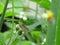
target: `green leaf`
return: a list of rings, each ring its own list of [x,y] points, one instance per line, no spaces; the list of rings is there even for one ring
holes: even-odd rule
[[[42,7],[46,9],[50,9],[50,4],[52,4],[48,1],[42,0],[44,1],[42,1],[38,4]]]
[[[60,43],[60,14],[58,17],[57,29],[56,32],[56,45],[59,45]]]
[[[34,45],[36,44],[30,41],[21,41],[18,39],[17,39],[10,45]]]
[[[0,3],[0,14],[2,14],[4,7],[2,3]]]
[[[2,33],[0,33],[0,45],[7,45],[5,44],[4,35],[3,37]]]
[[[5,14],[5,17],[13,16],[13,14],[11,10],[7,10]],[[14,12],[14,15],[18,14],[16,13],[18,12]]]
[[[58,28],[57,26],[60,25],[60,24],[57,25],[57,18],[58,18],[58,16],[60,14],[60,12],[59,12],[59,1],[55,0],[52,1],[52,5],[51,5],[51,8],[54,14],[54,17],[53,17],[54,19],[52,20],[52,22],[49,22],[49,24],[48,24],[47,39],[46,39],[47,41],[46,41],[46,45],[55,45],[55,43],[59,42],[59,41],[56,41],[60,37],[56,36],[56,27]],[[57,35],[58,35],[58,31],[59,29],[57,29]],[[59,45],[59,44],[56,44],[56,45]],[[58,5],[57,4],[58,4]],[[60,16],[59,16],[60,17]],[[59,22],[58,22],[59,23]],[[57,38],[56,37],[57,37]],[[55,41],[56,41],[56,42]]]
[[[13,45],[18,45],[18,43],[22,42],[18,39],[16,39],[10,44]]]
[[[38,4],[39,5],[41,5],[39,6],[48,10],[50,9],[50,4],[52,3],[48,0],[30,0]]]
[[[57,0],[55,2],[56,5],[54,6],[57,6],[56,9],[55,8],[56,12],[57,15],[55,16],[58,16],[57,20],[56,31],[56,44],[54,45],[60,45],[60,0],[57,1]],[[57,5],[57,4],[58,4],[59,5]]]
[[[24,45],[34,45],[36,44],[30,41],[23,41],[19,44]]]
[[[40,39],[40,37],[41,33],[38,31],[32,31],[31,34],[33,37],[33,38]]]
[[[42,0],[30,0],[37,3],[41,1]]]

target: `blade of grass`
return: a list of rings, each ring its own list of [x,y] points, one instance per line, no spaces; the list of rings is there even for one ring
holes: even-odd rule
[[[54,14],[54,19],[52,23],[49,22],[48,26],[47,37],[46,45],[55,45],[55,40],[56,34],[56,30],[57,18],[58,14],[57,16],[57,10],[58,12],[57,7],[58,6],[57,3],[58,3],[57,0],[52,0],[51,7],[52,10]]]
[[[6,2],[3,12],[1,16],[0,23],[0,32],[2,27],[2,26],[5,14],[7,7],[9,0],[6,0]]]
[[[57,0],[55,1],[58,3],[55,3],[59,5],[57,5],[57,9],[56,9],[58,17],[57,23],[56,27],[57,25],[56,32],[56,41],[55,45],[60,45],[60,0],[57,1]]]
[[[58,20],[56,32],[56,45],[60,45],[60,14],[58,17]]]
[[[7,44],[8,45],[10,45],[10,41],[11,41],[13,35],[14,25],[14,0],[12,0],[12,14],[13,12],[12,21],[12,27],[11,32],[11,36]]]

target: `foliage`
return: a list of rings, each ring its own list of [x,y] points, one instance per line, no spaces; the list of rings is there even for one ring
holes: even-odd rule
[[[34,2],[35,2],[41,6],[39,7],[42,7],[48,10],[50,9],[50,4],[52,3],[48,0],[30,0]]]
[[[54,45],[55,42],[55,36],[58,36],[56,37],[56,45],[58,44],[59,45],[59,43],[58,42],[59,40],[58,39],[60,39],[60,38],[58,38],[59,37],[59,33],[58,32],[60,32],[59,29],[60,26],[59,23],[60,23],[59,19],[60,20],[60,18],[59,18],[60,16],[59,15],[60,13],[58,13],[59,11],[58,12],[56,11],[58,9],[54,7],[56,5],[53,0],[53,3],[48,0],[28,0],[33,2],[40,6],[38,6],[44,9],[44,13],[43,14],[39,14],[40,17],[36,18],[35,15],[30,15],[30,14],[27,14],[29,11],[24,11],[28,9],[33,11],[33,9],[30,9],[30,7],[25,7],[26,5],[24,6],[26,0],[9,0],[9,2],[7,3],[8,5],[7,6],[4,5],[6,4],[6,0],[0,0],[0,22],[2,25],[3,26],[3,23],[4,23],[7,27],[10,27],[7,29],[7,31],[4,31],[3,32],[2,31],[0,32],[0,45],[46,45],[47,44],[47,45]],[[52,9],[53,12],[55,14],[53,15],[54,16],[53,18],[54,18],[54,20],[52,20],[52,22],[49,20],[50,18],[48,18],[47,11],[50,11]],[[56,25],[57,25],[57,35],[56,35]],[[3,12],[5,7],[6,7],[5,12]],[[37,10],[36,11],[34,10],[34,12],[38,12],[39,10]],[[5,30],[6,27],[3,28],[1,29],[2,30],[2,29]],[[8,7],[8,5],[12,7]],[[51,3],[52,3],[52,6],[51,6]],[[37,13],[36,16],[38,16]],[[3,23],[1,23],[1,20]],[[53,8],[51,8],[53,6]],[[4,17],[2,15],[4,15]],[[2,17],[4,18],[2,19]],[[59,22],[57,23],[57,21]],[[50,37],[50,35],[52,36]],[[55,16],[58,15],[58,16]],[[26,9],[24,10],[24,9]],[[43,15],[43,14],[45,14]],[[20,23],[20,22],[22,22]],[[57,3],[57,2],[56,2]],[[59,6],[58,6],[59,7]],[[36,8],[37,9],[37,8]],[[56,10],[55,9],[56,9]],[[58,19],[57,19],[58,18]],[[55,21],[55,22],[54,21]],[[1,25],[0,25],[1,26]],[[0,27],[1,28],[1,27]],[[55,30],[55,31],[54,31]],[[47,37],[47,38],[46,38]],[[47,39],[47,40],[46,40]]]

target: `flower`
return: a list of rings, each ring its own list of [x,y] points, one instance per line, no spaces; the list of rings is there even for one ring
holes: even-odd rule
[[[50,11],[46,14],[48,14],[48,18],[52,18],[53,16],[53,12]]]
[[[11,2],[10,4],[9,2],[7,8],[11,8],[12,6]]]
[[[50,11],[46,14],[48,14],[48,21],[52,22],[53,20],[53,15],[54,15],[52,11]]]
[[[25,20],[26,22],[27,18],[26,15],[25,17],[24,15],[23,20]]]
[[[47,19],[48,17],[47,13],[43,13],[42,16],[43,19]]]
[[[52,11],[47,11],[47,12],[42,14],[42,18],[45,19],[46,19],[51,22],[53,21],[53,15],[54,15]]]
[[[52,2],[52,0],[48,0],[51,2]]]
[[[20,12],[20,15],[24,15],[24,12]]]
[[[17,24],[16,27],[19,27],[19,24]]]
[[[46,42],[46,38],[45,37],[42,43],[42,45]]]
[[[20,15],[19,18],[23,18],[23,15]]]
[[[16,30],[14,30],[13,33],[16,33]]]

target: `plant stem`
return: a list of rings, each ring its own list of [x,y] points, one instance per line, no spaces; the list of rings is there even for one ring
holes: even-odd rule
[[[12,25],[11,36],[9,40],[7,45],[10,45],[11,40],[13,35],[14,25],[14,0],[12,0],[12,14],[13,12],[12,19]]]
[[[38,10],[38,4],[36,4],[36,12],[35,17],[37,20]]]
[[[5,14],[7,7],[9,0],[6,0],[6,2],[3,12],[1,16],[0,23],[0,33],[1,31],[2,25],[3,23]]]

